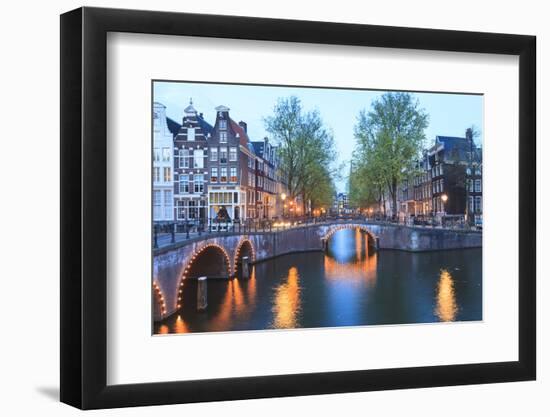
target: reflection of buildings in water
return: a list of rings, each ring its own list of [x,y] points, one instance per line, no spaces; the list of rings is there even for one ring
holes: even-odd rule
[[[437,286],[435,314],[441,321],[454,321],[458,311],[458,307],[455,294],[453,277],[451,275],[445,268],[440,273],[440,278]]]
[[[167,325],[163,324],[164,325],[161,325],[157,333],[158,334],[168,334],[169,332],[169,327]]]
[[[223,300],[216,315],[211,320],[211,327],[208,331],[219,331],[231,329],[231,325],[235,320],[235,316],[241,316],[245,319],[254,310],[256,303],[256,283],[255,268],[252,266],[250,278],[243,282],[236,278],[227,281]],[[188,333],[191,331],[183,318],[179,315],[174,324],[172,331],[174,333]],[[159,330],[159,333],[163,332],[168,333],[168,326],[162,325]],[[218,285],[223,284],[220,282],[213,282],[209,285]]]
[[[355,229],[354,239],[355,247],[355,256],[346,262],[339,262],[332,256],[325,254],[324,259],[325,277],[330,280],[339,280],[344,279],[365,282],[372,286],[376,284],[377,262],[377,256],[376,251],[369,255],[368,244],[368,236],[359,229]]]
[[[238,279],[232,279],[227,284],[225,295],[218,312],[211,322],[212,327],[210,331],[230,330],[233,322],[244,319],[246,320],[254,309],[256,302],[256,283],[255,268],[252,267],[250,278],[246,281],[241,281]],[[238,315],[240,320],[235,320]]]
[[[183,320],[179,314],[178,317],[176,319],[174,327],[174,333],[187,333],[190,331],[189,330],[186,324]]]
[[[274,314],[273,322],[271,327],[282,329],[283,328],[294,328],[299,327],[298,315],[301,307],[301,289],[299,281],[300,279],[298,271],[296,267],[291,267],[288,272],[288,274],[285,282],[279,285],[275,290],[272,310]]]

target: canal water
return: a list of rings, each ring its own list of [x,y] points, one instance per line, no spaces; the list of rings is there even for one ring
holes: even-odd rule
[[[197,312],[196,305],[197,281],[185,281],[182,297],[182,308],[179,313],[154,326],[156,334],[177,333],[352,326],[482,320],[482,249],[468,249],[418,253],[398,251],[369,251],[366,234],[358,230],[341,230],[331,237],[327,253],[317,252],[299,253],[280,257],[255,265],[251,279],[208,280],[208,309],[204,312]]]

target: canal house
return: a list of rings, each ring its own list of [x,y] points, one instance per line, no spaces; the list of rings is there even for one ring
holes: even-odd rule
[[[470,128],[464,137],[436,136],[435,143],[428,152],[432,187],[432,209],[434,216],[440,217],[445,216],[454,216],[473,223],[475,216],[479,218],[482,214],[482,150],[474,144]]]
[[[208,140],[214,128],[204,120],[202,114],[198,114],[191,100],[189,105],[185,109],[181,127],[174,139],[174,217],[177,222],[185,222],[191,225],[205,224],[207,220],[207,184],[208,172],[207,168],[208,148]]]
[[[250,217],[255,217],[255,166],[256,156],[248,138],[246,122],[237,123],[229,117],[229,107],[221,105],[216,108],[216,119],[211,135],[208,140],[209,156],[207,163],[207,169],[209,173],[208,198],[208,219],[226,222],[241,222]]]
[[[180,125],[166,116],[166,106],[156,101],[153,105],[153,170],[152,174],[153,190],[152,198],[153,202],[152,206],[153,210],[153,221],[157,223],[172,222],[174,218],[173,184],[173,146],[174,134],[179,130]]]

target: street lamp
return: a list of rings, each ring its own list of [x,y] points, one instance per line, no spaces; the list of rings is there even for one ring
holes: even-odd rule
[[[286,202],[285,204],[286,197],[287,197],[285,193],[282,193],[281,196],[281,198],[283,202],[283,219],[285,215]]]
[[[446,209],[445,204],[448,200],[448,198],[447,194],[443,194],[441,197],[441,199],[443,203],[443,214],[445,217],[446,213]]]

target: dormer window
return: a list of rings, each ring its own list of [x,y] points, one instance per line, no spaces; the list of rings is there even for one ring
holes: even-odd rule
[[[187,131],[187,140],[190,141],[194,141],[195,139],[195,128],[188,128]]]
[[[227,120],[222,119],[220,120],[219,121],[219,129],[222,130],[227,130]]]

